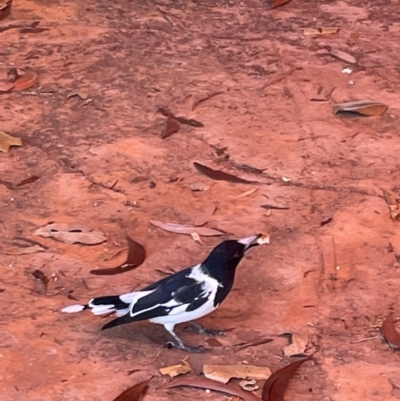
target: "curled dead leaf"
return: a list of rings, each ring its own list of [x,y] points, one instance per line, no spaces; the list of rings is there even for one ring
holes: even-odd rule
[[[225,181],[233,183],[250,184],[259,184],[259,182],[246,180],[225,172],[217,170],[214,170],[206,166],[196,162],[194,162],[194,166],[198,172],[204,175],[215,180]]]
[[[383,323],[381,327],[381,332],[384,337],[388,342],[390,344],[396,348],[400,348],[400,334],[396,329],[395,325],[395,321],[393,312],[391,312],[387,317]]]
[[[155,226],[160,228],[166,231],[178,234],[190,235],[195,232],[201,236],[220,236],[226,234],[222,232],[214,229],[203,227],[197,227],[188,225],[184,225],[173,223],[164,223],[157,221],[151,220],[150,223]]]
[[[12,91],[22,91],[30,88],[35,85],[38,81],[38,75],[35,71],[31,70],[29,70],[25,74],[20,76],[15,80],[13,84]]]
[[[296,361],[273,373],[265,383],[263,387],[262,396],[262,401],[283,401],[283,395],[285,391],[289,381],[300,366],[305,362],[311,359],[310,357],[300,360]]]
[[[150,382],[152,378],[149,379],[145,381],[143,381],[132,386],[123,392],[117,397],[112,401],[141,401],[143,398],[149,386],[149,382]]]
[[[99,231],[95,231],[89,228],[82,226],[76,225],[72,225],[61,223],[60,224],[54,223],[50,223],[36,230],[34,234],[47,238],[51,237],[52,238],[65,243],[69,244],[80,243],[88,245],[92,245],[99,244],[107,240],[105,234]]]
[[[211,365],[205,364],[203,367],[203,372],[206,377],[213,380],[223,383],[228,383],[231,378],[252,379],[260,380],[269,378],[271,374],[271,370],[267,367],[263,367],[251,365]]]
[[[22,142],[20,138],[12,137],[14,136],[9,135],[2,131],[0,131],[0,151],[5,152],[9,152],[11,146],[22,146]]]
[[[369,99],[363,99],[363,100],[348,102],[337,104],[333,106],[333,114],[337,115],[341,113],[354,113],[359,114],[365,116],[378,116],[383,115],[389,107],[381,103],[372,101]]]
[[[232,384],[225,384],[211,380],[206,378],[192,377],[183,377],[171,381],[165,384],[162,388],[166,389],[179,386],[188,386],[213,390],[239,397],[247,401],[261,401],[257,396],[250,392],[245,391],[236,385]]]
[[[128,255],[126,261],[122,264],[116,267],[91,270],[90,273],[96,275],[113,275],[123,273],[131,270],[141,265],[145,261],[146,255],[145,248],[139,243],[134,240],[128,236],[127,238],[128,242]]]
[[[215,212],[217,208],[217,204],[215,203],[213,203],[205,209],[203,213],[195,218],[193,224],[193,225],[197,227],[205,225],[209,220]]]

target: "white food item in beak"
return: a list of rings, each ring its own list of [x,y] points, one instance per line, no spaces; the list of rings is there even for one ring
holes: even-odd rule
[[[261,234],[261,235],[257,240],[256,242],[261,245],[264,244],[269,244],[270,242],[270,238],[268,234]]]
[[[250,246],[254,244],[259,244],[259,245],[267,243],[268,245],[269,241],[269,235],[267,234],[259,234],[248,237],[244,238],[245,239],[238,240],[238,242],[246,246],[246,249]]]

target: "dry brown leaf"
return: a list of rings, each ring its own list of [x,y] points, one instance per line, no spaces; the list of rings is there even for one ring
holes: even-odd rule
[[[36,84],[38,80],[38,74],[32,70],[30,70],[26,72],[26,74],[19,76],[13,84],[12,91],[22,91],[30,88]]]
[[[189,386],[213,390],[221,392],[242,398],[246,401],[260,401],[259,397],[250,392],[246,392],[236,385],[234,384],[223,384],[206,378],[192,377],[183,377],[171,381],[165,384],[162,388],[166,389],[179,386]]]
[[[39,270],[36,270],[31,273],[34,278],[40,281],[41,281],[47,291],[47,285],[48,287],[49,280],[43,272]]]
[[[217,208],[217,204],[215,203],[213,203],[205,209],[203,213],[195,218],[193,224],[193,225],[197,227],[205,225],[209,220],[215,212]]]
[[[273,9],[274,9],[283,5],[291,1],[292,0],[274,0],[274,2],[272,6],[270,7]]]
[[[131,270],[138,267],[145,261],[146,255],[145,248],[139,243],[135,241],[127,235],[128,247],[128,253],[126,261],[122,264],[116,267],[98,269],[89,271],[91,274],[100,275],[113,275],[123,273]],[[122,252],[124,250],[121,250],[116,253]],[[111,260],[115,255],[108,259]]]
[[[262,396],[262,401],[283,401],[283,395],[285,391],[289,381],[297,370],[302,364],[311,358],[306,358],[292,363],[277,371],[273,373],[270,377],[265,383],[263,387]]]
[[[338,32],[340,28],[338,27],[320,27],[322,28],[317,28],[315,29],[311,28],[307,28],[303,29],[303,34],[306,36],[316,36],[321,35],[334,34]]]
[[[241,198],[246,197],[256,192],[259,188],[253,188],[238,195],[237,198]]]
[[[183,375],[188,373],[192,370],[191,369],[190,365],[186,362],[184,360],[184,364],[179,364],[171,366],[166,367],[159,369],[159,372],[163,375],[168,375],[171,377],[175,377],[179,375]]]
[[[206,377],[213,380],[223,383],[227,383],[231,378],[252,379],[260,380],[263,379],[268,379],[271,374],[271,370],[267,367],[262,367],[251,365],[209,365],[205,364],[203,367],[203,372]]]
[[[10,255],[17,255],[32,254],[46,251],[46,249],[39,245],[34,245],[32,246],[26,247],[15,250],[5,251],[5,254]]]
[[[351,55],[347,53],[340,50],[336,49],[329,48],[328,50],[329,54],[337,58],[347,62],[351,64],[357,64],[357,60]]]
[[[143,381],[134,385],[123,392],[117,397],[112,401],[141,401],[143,398],[149,386],[149,383],[152,378],[148,379],[150,380]]]
[[[203,227],[196,227],[188,225],[184,225],[173,223],[164,223],[157,221],[151,220],[150,223],[155,226],[160,228],[166,231],[178,234],[190,235],[195,232],[202,236],[220,236],[226,234],[214,229]]]
[[[198,182],[197,182],[190,185],[190,189],[193,191],[206,191],[210,189],[210,187],[209,185]]]
[[[344,113],[355,113],[366,116],[378,116],[383,115],[389,107],[381,103],[372,101],[369,99],[363,99],[363,100],[348,102],[337,104],[333,106],[333,114]]]
[[[72,225],[61,223],[60,224],[54,223],[50,223],[36,230],[34,234],[43,237],[48,238],[50,237],[62,242],[69,244],[80,243],[88,245],[92,245],[99,244],[107,240],[105,234],[99,231],[94,231],[91,229],[83,226],[77,225]]]
[[[215,180],[225,181],[233,183],[250,184],[259,184],[259,182],[246,180],[225,172],[217,170],[214,170],[206,166],[196,162],[194,162],[194,166],[198,172],[207,176]]]
[[[290,334],[290,344],[284,347],[283,350],[284,355],[289,357],[292,356],[298,355],[299,356],[305,356],[307,355],[305,351],[307,347],[308,341],[308,336],[304,334],[298,333],[287,333]]]
[[[385,339],[393,346],[397,348],[400,348],[400,334],[396,329],[395,325],[395,321],[393,312],[391,312],[388,316],[383,323],[381,327],[381,332]]]
[[[400,220],[400,206],[399,204],[393,196],[387,191],[383,189],[382,188],[383,194],[383,198],[387,204],[389,209],[391,220],[396,221]]]
[[[12,6],[12,1],[14,0],[4,0],[0,2],[0,20],[2,20],[6,18],[10,15]]]
[[[0,151],[7,152],[9,152],[11,146],[22,146],[22,142],[20,138],[13,137],[9,135],[2,131],[0,131]]]
[[[32,183],[38,180],[40,177],[34,175],[32,176],[27,178],[23,180],[16,185],[17,187],[24,186],[24,185]]]
[[[180,125],[178,121],[170,115],[171,116],[168,116],[166,124],[166,128],[162,131],[161,136],[162,139],[168,138],[170,136],[179,131],[180,127]]]

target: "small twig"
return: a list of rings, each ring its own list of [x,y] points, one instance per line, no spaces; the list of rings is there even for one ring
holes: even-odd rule
[[[261,207],[269,210],[271,209],[278,210],[288,210],[291,208],[284,206],[279,206],[267,204],[263,205],[261,205]]]
[[[375,336],[371,337],[363,338],[362,339],[351,342],[351,344],[355,344],[368,341],[373,340],[379,338],[379,336]]]
[[[214,97],[223,93],[225,92],[221,91],[216,91],[218,92],[213,92],[207,96],[203,98],[201,98],[195,101],[192,106],[192,111],[194,111],[198,106],[200,104]]]
[[[277,75],[269,79],[265,85],[261,87],[261,90],[263,90],[267,88],[268,86],[272,85],[281,81],[285,78],[292,74],[296,69],[297,68],[293,67],[289,70],[287,71]]]

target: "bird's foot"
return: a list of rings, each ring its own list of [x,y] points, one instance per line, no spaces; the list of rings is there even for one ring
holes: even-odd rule
[[[166,343],[166,347],[169,349],[175,348],[183,350],[190,353],[201,353],[205,351],[204,347],[201,346],[197,347],[190,347],[183,344],[175,343],[171,341],[170,341]]]
[[[199,333],[204,334],[210,336],[225,336],[226,334],[225,332],[221,330],[209,329],[202,326],[198,324],[192,323],[190,323],[192,327],[187,327],[187,329],[192,331],[196,331]]]

